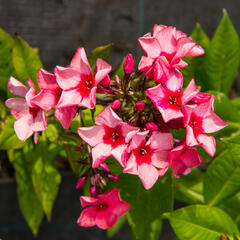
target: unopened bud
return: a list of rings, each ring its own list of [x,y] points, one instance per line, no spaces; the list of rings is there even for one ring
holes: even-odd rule
[[[100,168],[105,171],[109,172],[109,169],[106,163],[102,163],[101,165],[100,163]]]
[[[135,108],[139,111],[143,111],[145,107],[145,103],[140,101],[139,101],[135,104]]]
[[[78,189],[84,186],[86,182],[87,179],[85,175],[84,177],[80,177],[78,180],[76,187],[76,189]]]
[[[158,126],[153,122],[147,122],[145,126],[147,130],[153,131],[158,130]]]
[[[107,177],[111,180],[116,181],[120,181],[121,180],[117,175],[113,174],[108,174],[108,176]]]
[[[91,186],[90,189],[90,194],[92,197],[96,197],[99,193],[100,195],[100,190],[99,186]]]
[[[120,100],[116,100],[114,101],[113,101],[111,105],[112,109],[116,109],[115,110],[120,108],[121,104]]]
[[[82,151],[83,147],[84,146],[77,146],[75,150],[78,151]]]
[[[128,54],[125,59],[123,66],[125,74],[129,74],[128,75],[132,73],[134,70],[134,61],[132,55],[133,54]]]

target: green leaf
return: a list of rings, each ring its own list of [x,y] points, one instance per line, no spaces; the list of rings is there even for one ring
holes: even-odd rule
[[[108,60],[108,58],[112,44],[107,44],[109,45],[106,45],[98,47],[92,51],[91,52],[87,57],[90,65],[93,71],[94,71],[95,65],[96,65],[96,61],[99,57],[100,58],[106,61]]]
[[[121,79],[123,79],[125,74],[124,69],[123,67],[124,63],[126,57],[124,57],[119,67],[115,73],[114,74],[115,77],[116,75]]]
[[[61,150],[53,143],[49,144],[47,140],[46,134],[47,133],[43,132],[39,139],[38,143],[33,151],[34,157],[32,160],[33,161],[32,174],[32,179],[34,188],[39,199],[43,209],[49,221],[51,218],[52,208],[58,193],[58,186],[61,181],[61,176],[58,170],[55,165],[54,158],[56,154]]]
[[[133,235],[135,239],[143,240],[147,239],[151,239],[153,240],[158,239],[160,232],[161,226],[161,214],[165,212],[172,211],[173,207],[173,193],[172,176],[169,174],[165,175],[163,178],[159,179],[157,183],[149,190],[144,189],[142,183],[138,177],[133,175],[125,174],[120,175],[121,181],[117,185],[118,188],[120,188],[121,195],[123,200],[127,201],[131,206],[130,212],[127,215],[129,224],[132,229]],[[156,226],[158,223],[160,226]]]
[[[0,102],[0,120],[4,120],[6,118],[7,112],[6,108],[3,102],[1,100]]]
[[[240,191],[240,144],[235,144],[227,143],[227,149],[215,159],[209,167],[204,177],[204,189],[203,193],[204,193],[205,202],[211,205],[215,205],[220,203],[224,200],[231,197],[239,191]]]
[[[195,80],[197,85],[202,85],[202,81],[204,80],[204,76],[202,76],[203,66],[205,55],[201,55],[203,56],[193,57],[194,58],[185,57],[184,59],[188,64],[189,65],[185,68],[181,70],[183,74],[184,80],[184,86],[186,87],[193,77]],[[196,42],[197,45],[200,45],[205,49],[209,46],[210,42],[210,40],[202,28],[199,23],[197,23],[195,28],[191,35],[192,39]]]
[[[5,100],[9,95],[7,89],[7,82],[10,76],[14,76],[16,75],[14,69],[12,61],[12,54],[13,44],[14,42],[11,36],[6,32],[2,29],[0,27],[0,96],[2,96]]]
[[[240,97],[236,98],[235,98],[231,100],[232,104],[238,109],[239,112],[240,110]]]
[[[204,69],[206,74],[206,78],[203,87],[204,91],[212,89],[228,94],[231,89],[236,76],[239,64],[239,53],[240,49],[239,42],[239,38],[237,33],[233,26],[229,17],[226,11],[227,10],[223,10],[223,16],[221,21],[214,35],[210,45],[207,49],[205,58],[204,63]]]
[[[29,149],[29,145],[25,145],[24,152],[21,150],[15,150],[14,155],[14,159],[12,162],[15,170],[15,174],[17,183],[17,188],[18,200],[21,211],[26,220],[34,235],[37,235],[39,226],[43,218],[43,211],[39,200],[36,194],[32,183],[31,172],[31,167],[32,153]]]
[[[40,68],[44,67],[43,66],[40,59],[38,54],[38,50],[36,49],[31,48],[19,35],[16,35],[15,38],[14,42],[12,58],[13,60],[13,64],[19,80],[25,83],[28,78],[29,78],[34,82],[36,87],[38,86],[37,83],[37,72]]]
[[[177,236],[181,240],[220,240],[222,236],[229,236],[233,237],[235,235],[239,235],[238,229],[230,217],[225,212],[218,208],[202,205],[192,205],[175,211],[171,213],[164,214],[166,218],[170,221],[170,223],[174,230]]]
[[[0,139],[0,150],[5,150],[22,148],[24,146],[24,142],[21,142],[16,135],[14,129],[13,124],[15,120],[12,116],[9,116],[1,126]]]
[[[203,193],[203,173],[199,170],[197,168],[193,168],[190,174],[187,175],[183,175],[179,178],[174,178],[174,182],[175,198],[180,201],[191,204],[195,204],[202,203],[204,202]]]

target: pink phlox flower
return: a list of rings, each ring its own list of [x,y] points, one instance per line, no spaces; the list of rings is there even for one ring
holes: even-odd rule
[[[164,82],[165,75],[175,69],[180,69],[186,67],[187,63],[182,60],[183,56],[192,57],[199,56],[205,53],[202,47],[197,45],[192,39],[185,34],[178,30],[174,27],[170,26],[169,27],[162,25],[155,25],[153,31],[153,35],[150,33],[145,34],[144,36],[138,39],[139,44],[147,56],[143,56],[140,61],[138,68],[141,71],[147,71],[146,75],[153,79],[157,83]],[[150,74],[156,72],[157,74],[150,76]]]
[[[62,93],[62,89],[59,86],[56,80],[56,76],[55,75],[48,72],[45,70],[41,69],[38,71],[37,78],[38,84],[40,89],[40,93],[35,96],[33,102],[39,106],[43,109],[50,111],[54,107],[56,106],[59,100]],[[62,124],[63,128],[68,129],[72,120],[74,117],[77,111],[77,107],[75,106],[63,107],[59,107],[57,106],[54,114],[61,124]]]
[[[43,109],[39,106],[33,103],[33,100],[37,93],[36,89],[33,82],[29,78],[26,83],[29,85],[30,89],[14,78],[10,77],[7,84],[8,90],[13,94],[23,98],[12,98],[8,99],[5,103],[7,107],[11,109],[11,113],[16,119],[14,125],[14,129],[19,139],[23,142],[27,139],[33,134],[40,131],[44,131],[47,127],[47,122],[45,113]],[[34,142],[37,142],[38,137],[36,137]]]
[[[186,129],[186,134],[185,138],[187,146],[202,146],[209,155],[214,156],[216,149],[216,145],[215,138],[204,133],[213,133],[222,129],[227,126],[227,123],[218,116],[213,111],[214,95],[212,95],[207,102],[205,97],[203,100],[205,101],[200,100],[204,103],[198,104],[186,105],[182,108],[184,116],[184,125]]]
[[[173,138],[171,133],[164,133],[157,131],[153,131],[150,136],[146,142],[146,138],[150,131],[143,131],[145,132],[140,132],[134,135],[128,149],[129,153],[129,157],[126,162],[126,166],[122,172],[131,174],[138,175],[143,184],[145,189],[150,189],[155,184],[158,179],[159,175],[158,169],[163,169],[166,171],[169,166],[169,152],[173,147]]]
[[[182,76],[180,72],[177,74],[173,74],[165,84],[160,84],[152,88],[145,90],[148,96],[154,104],[155,106],[160,112],[165,123],[171,120],[183,118],[183,114],[181,110],[182,106],[186,104],[198,93],[198,89],[193,78],[185,90],[181,92],[182,88]]]
[[[127,155],[127,150],[128,144],[131,139],[139,130],[139,128],[131,126],[131,125],[125,122],[114,112],[110,106],[103,108],[103,110],[96,116],[95,121],[97,125],[90,127],[82,127],[78,129],[78,133],[81,138],[92,147],[92,167],[95,168],[99,166],[105,159],[112,155],[122,166],[125,166],[125,162]]]
[[[80,106],[92,109],[96,106],[96,94],[97,86],[100,82],[106,88],[110,83],[110,79],[108,75],[112,68],[108,63],[101,59],[97,59],[96,66],[93,74],[86,55],[84,48],[78,48],[78,49],[71,62],[70,66],[64,67],[57,66],[54,71],[59,85],[63,90],[59,101],[57,107],[61,108],[63,107],[76,106]]]
[[[177,177],[179,177],[179,174],[186,174],[190,173],[191,169],[200,165],[203,160],[196,149],[189,147],[184,143],[171,150],[169,159],[170,159],[172,167],[173,174]]]
[[[126,202],[121,199],[119,191],[117,188],[115,188],[105,193],[100,194],[95,197],[82,196],[80,199],[82,210],[81,214],[77,222],[79,226],[86,227],[90,227],[96,225],[102,229],[106,229],[112,227],[117,221],[119,216],[121,216],[125,214],[129,211],[131,206]]]

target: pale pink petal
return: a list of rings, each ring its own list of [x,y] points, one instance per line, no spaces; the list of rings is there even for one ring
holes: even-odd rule
[[[111,145],[102,143],[99,143],[99,144],[95,146],[92,150],[92,160],[93,158],[92,167],[94,168],[98,167],[105,159],[111,156],[111,149],[112,151]]]
[[[192,127],[188,126],[186,128],[186,144],[189,146],[195,146],[199,145],[199,144],[194,134]]]
[[[202,55],[205,53],[204,49],[200,46],[198,45],[196,45],[185,54],[185,56],[190,57],[194,57]]]
[[[32,104],[32,99],[37,93],[35,86],[31,79],[29,79],[28,78],[27,83],[30,87],[29,91],[26,93],[25,98],[28,105],[28,106],[33,108],[37,106],[33,103]]]
[[[75,88],[80,84],[81,78],[81,73],[78,71],[70,67],[64,67],[56,66],[54,70],[56,77],[57,82],[61,89],[66,90],[70,89]]]
[[[157,151],[159,152],[154,152],[151,157],[151,164],[156,167],[159,168],[165,168],[169,166],[169,151]]]
[[[114,128],[118,125],[121,124],[122,120],[112,109],[111,106],[106,106],[95,118],[95,123],[98,125],[104,125],[109,127]]]
[[[163,120],[167,123],[168,122],[171,120],[176,119],[183,118],[184,116],[180,109],[181,108],[173,108],[169,107],[165,109],[164,109],[160,107],[158,107],[158,109],[162,115]]]
[[[150,145],[151,149],[153,149],[155,151],[168,150],[173,148],[173,137],[171,133],[164,133],[157,131],[153,131],[151,135],[146,144],[146,145]]]
[[[156,168],[150,164],[142,163],[138,168],[138,173],[139,177],[143,184],[145,189],[150,189],[155,184],[158,179],[159,174]]]
[[[128,155],[127,148],[128,145],[126,144],[122,144],[120,145],[119,145],[113,149],[112,149],[111,153],[114,158],[119,162],[122,167],[124,167],[126,164],[126,160]]]
[[[167,90],[160,84],[156,86],[148,89],[147,88],[146,93],[151,100],[154,104],[156,107],[156,108],[158,107],[160,102],[166,102],[165,97],[167,94]]]
[[[91,146],[95,146],[103,141],[103,137],[105,133],[105,131],[103,126],[95,126],[97,125],[90,127],[84,127],[78,128],[77,132],[81,138]]]
[[[96,86],[92,88],[90,92],[89,96],[82,96],[82,98],[78,105],[81,106],[91,109],[93,109],[95,107],[96,103],[96,91],[97,87]]]
[[[161,49],[161,51],[167,53],[167,54],[171,54],[175,52],[176,50],[177,43],[176,39],[174,35],[175,35],[175,30],[177,30],[173,27],[171,26],[166,28],[165,28],[158,32],[158,34],[156,34],[156,37],[160,45]]]
[[[36,115],[33,120],[33,124],[32,129],[34,132],[43,131],[47,128],[47,122],[45,112],[39,109],[39,111],[37,111]]]
[[[145,141],[146,136],[148,135],[149,131],[145,131],[143,132],[139,132],[134,135],[130,143],[129,148],[129,152],[133,151],[132,150],[137,148],[141,146]]]
[[[118,217],[107,209],[108,210],[102,211],[98,211],[96,215],[96,224],[99,228],[104,229],[104,230],[113,226],[117,221]]]
[[[81,212],[81,214],[79,218],[78,217],[77,223],[79,226],[86,227],[91,227],[95,225],[96,224],[95,221],[97,210],[97,208],[93,207],[89,207],[85,209]]]
[[[210,156],[214,156],[216,151],[216,142],[214,137],[213,136],[209,136],[204,134],[199,134],[197,137],[198,142],[199,142],[204,149]]]
[[[69,107],[64,107],[60,108],[58,106],[55,111],[54,115],[58,120],[60,122],[64,129],[68,129],[69,128],[73,118],[74,118],[75,115],[77,111],[77,107],[73,106]]]
[[[181,73],[176,69],[172,69],[171,73],[170,74],[169,78],[165,83],[166,86],[168,90],[170,90],[172,92],[180,92],[182,88],[183,84],[183,77]]]
[[[167,171],[168,169],[168,167],[160,169],[159,168],[158,175],[159,173],[159,177],[163,177]]]
[[[172,166],[172,170],[174,175],[176,176],[174,177],[180,177],[177,175],[182,174],[186,171],[187,167],[186,166],[181,160],[178,160],[174,162]]]
[[[84,49],[85,48],[79,47],[81,48],[78,48],[71,62],[70,66],[75,69],[79,71],[80,71],[81,74],[85,75],[92,76],[92,71],[87,58],[86,53]]]
[[[62,93],[57,106],[58,108],[74,106],[78,106],[80,103],[82,99],[82,97],[80,93],[77,89],[71,89],[73,90],[62,91]]]
[[[40,69],[37,74],[37,79],[38,85],[41,90],[43,89],[54,90],[59,87],[56,80],[56,76],[55,75],[50,73],[43,69]]]
[[[43,90],[32,98],[32,103],[36,105],[45,110],[50,111],[57,103],[59,99],[57,97],[54,91],[53,91],[49,89],[45,89]]]
[[[5,104],[8,108],[13,109],[19,112],[24,112],[28,111],[28,106],[25,99],[23,98],[11,98],[7,100],[6,100]]]
[[[122,134],[125,138],[125,142],[128,143],[133,137],[140,129],[137,127],[131,126],[131,125],[124,122],[120,125],[122,126],[121,130],[122,128]]]
[[[25,115],[15,121],[14,125],[14,129],[18,138],[23,142],[30,137],[33,133],[32,127],[33,125],[33,119],[31,115],[29,114],[25,114]]]
[[[142,57],[139,63],[138,68],[139,71],[148,71],[151,67],[154,61],[154,59],[149,57],[143,56]]]
[[[136,159],[135,154],[131,153],[131,154],[127,161],[126,162],[126,166],[123,170],[124,173],[130,173],[128,174],[138,175],[138,167]]]
[[[155,24],[153,28],[153,36],[156,37],[156,35],[157,35],[159,31],[163,30],[163,29],[168,27],[164,25],[159,25]]]
[[[112,69],[111,65],[110,65],[106,62],[103,60],[99,58],[100,59],[97,59],[95,68],[94,73],[95,71],[95,78],[94,76],[95,82],[96,85],[106,78],[111,71]]]
[[[141,47],[148,57],[152,58],[156,58],[159,57],[161,52],[159,43],[156,38],[150,37],[142,37],[138,39],[138,42]]]
[[[183,152],[186,148],[185,144],[181,144],[183,145],[180,145],[175,148],[171,150],[169,157],[171,163],[176,159],[180,157]]]
[[[182,112],[184,116],[184,126],[186,127],[189,123],[191,119],[191,117],[193,110],[197,105],[184,105],[182,108]]]
[[[189,102],[193,97],[197,95],[198,91],[198,87],[196,86],[195,81],[196,80],[192,79],[184,91],[182,92],[180,97],[182,105],[183,105]]]
[[[227,126],[227,123],[223,120],[217,115],[214,113],[211,114],[211,115],[206,118],[205,117],[202,121],[202,127],[205,133],[211,133],[216,132]]]
[[[212,114],[214,109],[213,105],[214,103],[214,94],[213,97],[210,98],[210,100],[201,104],[199,104],[194,108],[193,109],[193,113],[194,113],[201,118],[204,118]]]
[[[180,69],[184,68],[188,66],[188,62],[187,64],[184,60],[180,59],[180,61],[178,63],[174,64],[172,64],[172,67],[175,68]]]
[[[24,85],[13,77],[10,77],[8,81],[7,86],[8,90],[13,94],[17,96],[20,96],[25,97],[25,96],[29,89]]]

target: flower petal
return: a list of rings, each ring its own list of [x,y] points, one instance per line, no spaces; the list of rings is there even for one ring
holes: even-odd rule
[[[156,167],[159,168],[165,168],[169,166],[169,151],[156,151],[158,152],[154,152],[151,157],[151,164]]]
[[[93,109],[95,107],[96,103],[96,91],[97,87],[96,86],[92,88],[90,92],[89,96],[82,96],[82,98],[78,105],[81,106],[91,109]]]
[[[25,97],[25,96],[29,89],[19,81],[13,77],[10,77],[8,81],[7,86],[8,90],[13,94],[17,96],[20,96]]]
[[[156,168],[150,164],[142,163],[138,168],[138,173],[139,177],[143,184],[145,189],[150,189],[155,184],[158,179],[159,174]]]
[[[153,37],[142,37],[138,39],[138,42],[141,47],[148,57],[152,58],[156,58],[159,57],[161,52],[159,43],[157,39]]]
[[[103,60],[99,58],[100,59],[97,59],[95,68],[94,73],[95,71],[95,83],[96,85],[106,78],[112,69],[111,65],[106,62]]]
[[[136,154],[131,153],[130,157],[127,159],[125,168],[123,170],[124,173],[130,173],[128,174],[138,175],[137,161],[135,155]]]
[[[227,126],[227,123],[218,116],[217,114],[213,113],[211,115],[206,118],[205,117],[202,121],[202,127],[205,133],[211,133],[216,132]]]
[[[151,67],[154,61],[155,60],[151,58],[146,56],[142,56],[142,57],[139,63],[138,68],[139,71],[148,71]]]
[[[150,145],[151,149],[153,149],[155,151],[159,151],[172,149],[173,147],[173,137],[171,133],[163,133],[158,131],[154,131],[149,138],[146,144],[146,145]]]
[[[34,132],[43,131],[47,128],[47,122],[45,112],[43,110],[39,109],[39,111],[37,111],[36,115],[33,119],[33,124],[32,129]]]
[[[197,138],[198,141],[204,149],[210,156],[214,156],[216,151],[216,142],[214,137],[213,136],[209,136],[204,134],[199,134]]]
[[[91,227],[95,225],[96,224],[95,221],[97,210],[97,208],[93,207],[89,207],[85,209],[81,212],[81,214],[79,218],[78,217],[77,223],[79,226],[86,227]]]
[[[100,228],[105,230],[106,229],[111,227],[117,222],[118,218],[116,215],[111,212],[107,210],[103,211],[98,211],[96,215],[96,225]]]
[[[54,90],[57,88],[59,88],[59,85],[57,84],[56,77],[55,75],[50,73],[43,69],[40,69],[37,74],[37,79],[38,85],[41,90],[43,89]]]
[[[90,127],[84,127],[78,128],[77,132],[81,138],[91,146],[95,146],[103,141],[103,137],[105,133],[105,131],[103,126],[95,126],[97,125]]]
[[[128,145],[126,144],[122,144],[120,145],[119,145],[113,149],[112,149],[111,153],[114,158],[119,162],[122,167],[124,167],[126,164],[126,160],[128,155],[127,148]]]
[[[13,109],[19,112],[27,112],[28,110],[29,109],[25,99],[23,98],[11,98],[7,100],[6,100],[5,104],[8,108]]]
[[[64,129],[68,129],[69,128],[72,121],[72,120],[76,114],[77,110],[77,107],[73,106],[69,107],[64,107],[60,108],[58,106],[55,111],[54,115],[58,120],[60,122]]]
[[[118,216],[122,216],[128,212],[130,210],[131,206],[130,204],[129,204],[124,201],[119,201],[119,202],[113,205],[113,207],[112,205],[110,209],[112,213]]]
[[[182,106],[183,105],[184,105],[189,102],[192,98],[196,96],[198,92],[198,88],[195,83],[195,81],[196,80],[192,79],[186,88],[181,94],[180,97]]]
[[[93,146],[92,153],[92,160],[93,158],[92,167],[94,168],[98,167],[104,160],[110,156],[111,156],[111,149],[112,151],[111,145],[102,143],[99,143],[99,144],[94,147]]]
[[[80,103],[82,99],[82,97],[77,89],[74,89],[70,90],[62,91],[62,93],[57,106],[58,108],[74,106],[78,106]]]
[[[186,129],[186,137],[185,135],[186,140],[186,144],[189,146],[198,146],[199,144],[194,134],[193,128],[189,126],[187,126]]]

